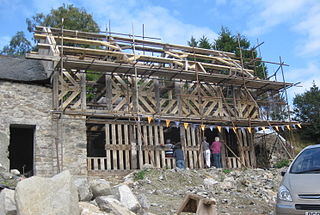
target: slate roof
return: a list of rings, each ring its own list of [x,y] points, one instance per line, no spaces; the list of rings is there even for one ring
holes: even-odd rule
[[[23,57],[17,57],[1,56],[0,54],[0,80],[5,80],[22,82],[33,83],[50,83],[50,77],[48,77],[41,62],[38,60],[27,59]]]

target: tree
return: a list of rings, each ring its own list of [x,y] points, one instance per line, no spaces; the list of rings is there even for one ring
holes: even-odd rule
[[[308,125],[303,128],[300,133],[301,133],[301,137],[307,140],[317,143],[319,143],[320,139],[320,90],[318,86],[313,82],[313,84],[311,88],[307,91],[301,94],[296,95],[293,101],[295,117],[295,120],[302,122],[308,123]]]
[[[242,56],[244,68],[252,69],[255,71],[257,78],[266,79],[267,69],[264,63],[260,61],[253,61],[253,59],[257,59],[257,51],[250,47],[251,45],[249,40],[244,36],[239,34],[237,35],[232,35],[230,31],[226,27],[222,27],[218,37],[211,46],[207,44],[208,40],[207,37],[203,36],[198,41],[192,37],[188,44],[198,45],[196,47],[202,48],[213,49],[229,52],[235,53],[238,58]]]
[[[15,56],[21,56],[28,52],[32,50],[32,45],[30,41],[27,41],[29,40],[25,38],[24,32],[20,31],[18,31],[11,39],[8,45],[4,46],[0,54],[4,55]]]
[[[94,20],[91,14],[88,14],[85,9],[80,9],[71,5],[67,5],[63,4],[63,5],[56,9],[52,9],[49,14],[45,15],[42,13],[37,14],[31,18],[27,18],[26,21],[28,28],[28,32],[33,32],[37,25],[43,26],[61,28],[62,24],[62,18],[64,18],[64,25],[63,23],[65,29],[76,30],[89,32],[98,32],[99,30],[98,24]]]

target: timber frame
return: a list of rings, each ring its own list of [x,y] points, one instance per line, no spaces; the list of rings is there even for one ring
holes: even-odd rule
[[[217,134],[224,140],[223,151],[223,165],[230,168],[247,167],[255,167],[255,155],[251,132],[235,128],[245,127],[281,125],[282,122],[263,119],[262,109],[270,102],[269,98],[278,95],[293,84],[256,78],[254,70],[244,68],[241,60],[232,53],[164,43],[143,38],[133,35],[124,35],[93,33],[62,29],[42,27],[38,26],[34,35],[38,42],[38,52],[26,54],[28,58],[43,60],[48,72],[52,72],[53,98],[52,114],[58,118],[64,115],[75,117],[81,116],[86,118],[88,137],[88,141],[95,138],[96,133],[104,134],[105,148],[105,156],[99,157],[88,157],[88,171],[103,170],[123,170],[140,169],[146,162],[160,168],[175,168],[175,159],[165,157],[165,131],[170,123],[174,127],[178,127],[180,135],[180,140],[185,153],[187,168],[204,168],[201,145],[205,131],[198,125],[205,125],[228,126],[236,129],[229,131],[222,130]],[[237,153],[228,145],[226,136],[233,131],[238,144]],[[280,102],[272,102],[279,106],[287,105]]]

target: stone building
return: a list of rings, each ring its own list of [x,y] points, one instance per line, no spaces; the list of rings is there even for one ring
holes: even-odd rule
[[[59,165],[72,170],[74,174],[86,174],[86,143],[85,122],[81,118],[73,119],[62,119],[59,123],[63,124],[59,136],[63,144],[59,145],[58,151],[59,155],[57,155],[56,139],[57,135],[55,127],[57,126],[50,110],[52,109],[52,88],[50,82],[50,74],[46,73],[40,61],[27,59],[1,56],[0,61],[0,163],[5,167],[18,169],[21,173],[48,176],[57,173],[59,157],[62,152],[64,159]]]

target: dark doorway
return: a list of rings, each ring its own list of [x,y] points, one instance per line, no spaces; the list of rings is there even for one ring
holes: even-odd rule
[[[9,151],[10,169],[18,169],[21,174],[25,174],[27,176],[31,176],[35,173],[33,171],[34,165],[33,167],[34,161],[34,141],[35,125],[10,125],[10,140]]]
[[[106,157],[106,153],[105,146],[106,143],[105,138],[105,129],[104,125],[87,124],[87,156],[90,157]]]
[[[180,135],[180,128],[172,127],[168,127],[170,128],[165,128],[164,130],[164,134],[165,142],[165,144],[167,140],[170,139],[172,144],[174,144],[174,145],[180,142],[181,144]]]

